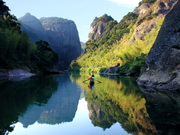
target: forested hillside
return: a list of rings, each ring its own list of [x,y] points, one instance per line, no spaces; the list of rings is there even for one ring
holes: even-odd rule
[[[17,21],[16,17],[12,15],[9,13],[10,9],[4,4],[6,3],[1,0],[0,1],[0,72],[6,72],[11,69],[20,68],[28,70],[32,72],[36,72],[37,73],[48,70],[52,69],[53,65],[57,62],[57,56],[48,45],[48,43],[43,41],[38,41],[40,42],[33,43],[29,41],[28,36],[20,31],[20,25]]]
[[[107,69],[120,63],[120,67],[116,69],[116,73],[120,74],[129,75],[139,75],[141,71],[143,66],[145,65],[145,61],[146,57],[154,42],[160,29],[165,17],[169,12],[172,8],[174,4],[177,0],[144,0],[140,2],[138,7],[133,10],[135,11],[127,13],[120,22],[116,24],[111,21],[104,24],[106,30],[99,39],[89,40],[86,44],[86,48],[85,53],[76,60],[71,63],[71,69],[77,71],[100,72],[107,72]],[[98,20],[96,23],[103,22],[104,15],[98,19],[96,17],[92,24],[94,24],[94,21]]]

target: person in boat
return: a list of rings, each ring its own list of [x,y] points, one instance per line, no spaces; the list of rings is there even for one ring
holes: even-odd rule
[[[90,80],[89,85],[88,87],[92,89],[93,88],[94,88],[95,81],[94,83],[95,76],[93,75],[87,79]]]

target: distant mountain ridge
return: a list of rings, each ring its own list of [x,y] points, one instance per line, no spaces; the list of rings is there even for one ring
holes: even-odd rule
[[[47,41],[50,45],[51,48],[57,53],[59,57],[59,61],[58,66],[61,69],[67,69],[72,60],[76,59],[81,53],[81,46],[78,33],[77,28],[74,22],[70,20],[65,19],[56,17],[51,17],[45,18],[45,17],[38,19],[34,16],[29,13],[26,14],[26,15],[18,19],[21,24],[21,30],[26,33],[28,34],[30,40],[34,42],[41,40]]]

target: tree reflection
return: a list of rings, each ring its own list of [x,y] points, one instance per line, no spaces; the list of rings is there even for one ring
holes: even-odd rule
[[[57,90],[57,83],[52,76],[45,76],[43,77],[33,77],[25,80],[19,81],[13,82],[15,81],[4,80],[0,80],[0,105],[1,109],[0,114],[0,134],[5,134],[6,132],[10,132],[14,129],[13,128],[12,124],[18,122],[18,116],[23,114],[27,109],[27,107],[31,104],[35,103],[39,106],[46,104],[48,99],[49,99],[54,91]]]
[[[126,77],[113,76],[101,77],[97,77],[103,84],[95,84],[96,89],[93,91],[88,90],[86,84],[81,83],[85,78],[85,76],[82,76],[75,81],[84,89],[85,97],[88,103],[89,116],[94,126],[102,127],[104,130],[111,127],[114,123],[118,122],[127,132],[136,135],[161,135],[168,134],[175,135],[179,134],[180,120],[180,94],[178,91],[174,92],[167,91],[157,92],[158,91],[152,92],[147,92],[147,90],[140,90],[136,83],[136,78]]]
[[[56,79],[58,82],[58,84],[57,91],[53,93],[51,97],[49,98],[47,103],[42,106],[39,106],[35,104],[33,104],[29,107],[27,108],[26,112],[22,115],[19,116],[19,122],[20,122],[24,125],[22,126],[26,128],[30,125],[32,125],[36,122],[37,122],[41,124],[46,124],[53,125],[62,123],[67,122],[71,122],[74,118],[76,113],[79,100],[81,91],[78,90],[76,84],[71,82],[70,78],[69,80],[69,75],[65,74],[63,75],[57,76]]]

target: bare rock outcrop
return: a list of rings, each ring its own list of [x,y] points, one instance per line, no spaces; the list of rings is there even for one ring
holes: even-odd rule
[[[132,37],[132,41],[137,40],[144,40],[144,37],[154,28],[156,28],[158,20],[162,18],[167,15],[172,8],[174,4],[177,0],[157,0],[153,3],[155,4],[146,3],[142,3],[138,8],[136,8],[133,12],[139,16],[137,22],[136,21],[136,26]]]
[[[169,13],[166,17],[160,31],[154,44],[148,55],[146,62],[147,66],[147,70],[139,77],[137,81],[139,85],[142,85],[147,87],[151,87],[159,89],[178,90],[180,89],[180,9],[180,1],[178,1],[174,7]]]
[[[113,21],[115,20],[110,16],[109,16],[106,14],[104,15],[103,16],[98,18],[96,17],[91,24],[90,28],[90,32],[88,38],[90,40],[96,40],[100,39],[103,35],[103,34],[106,30],[106,26],[105,26],[108,22]]]

